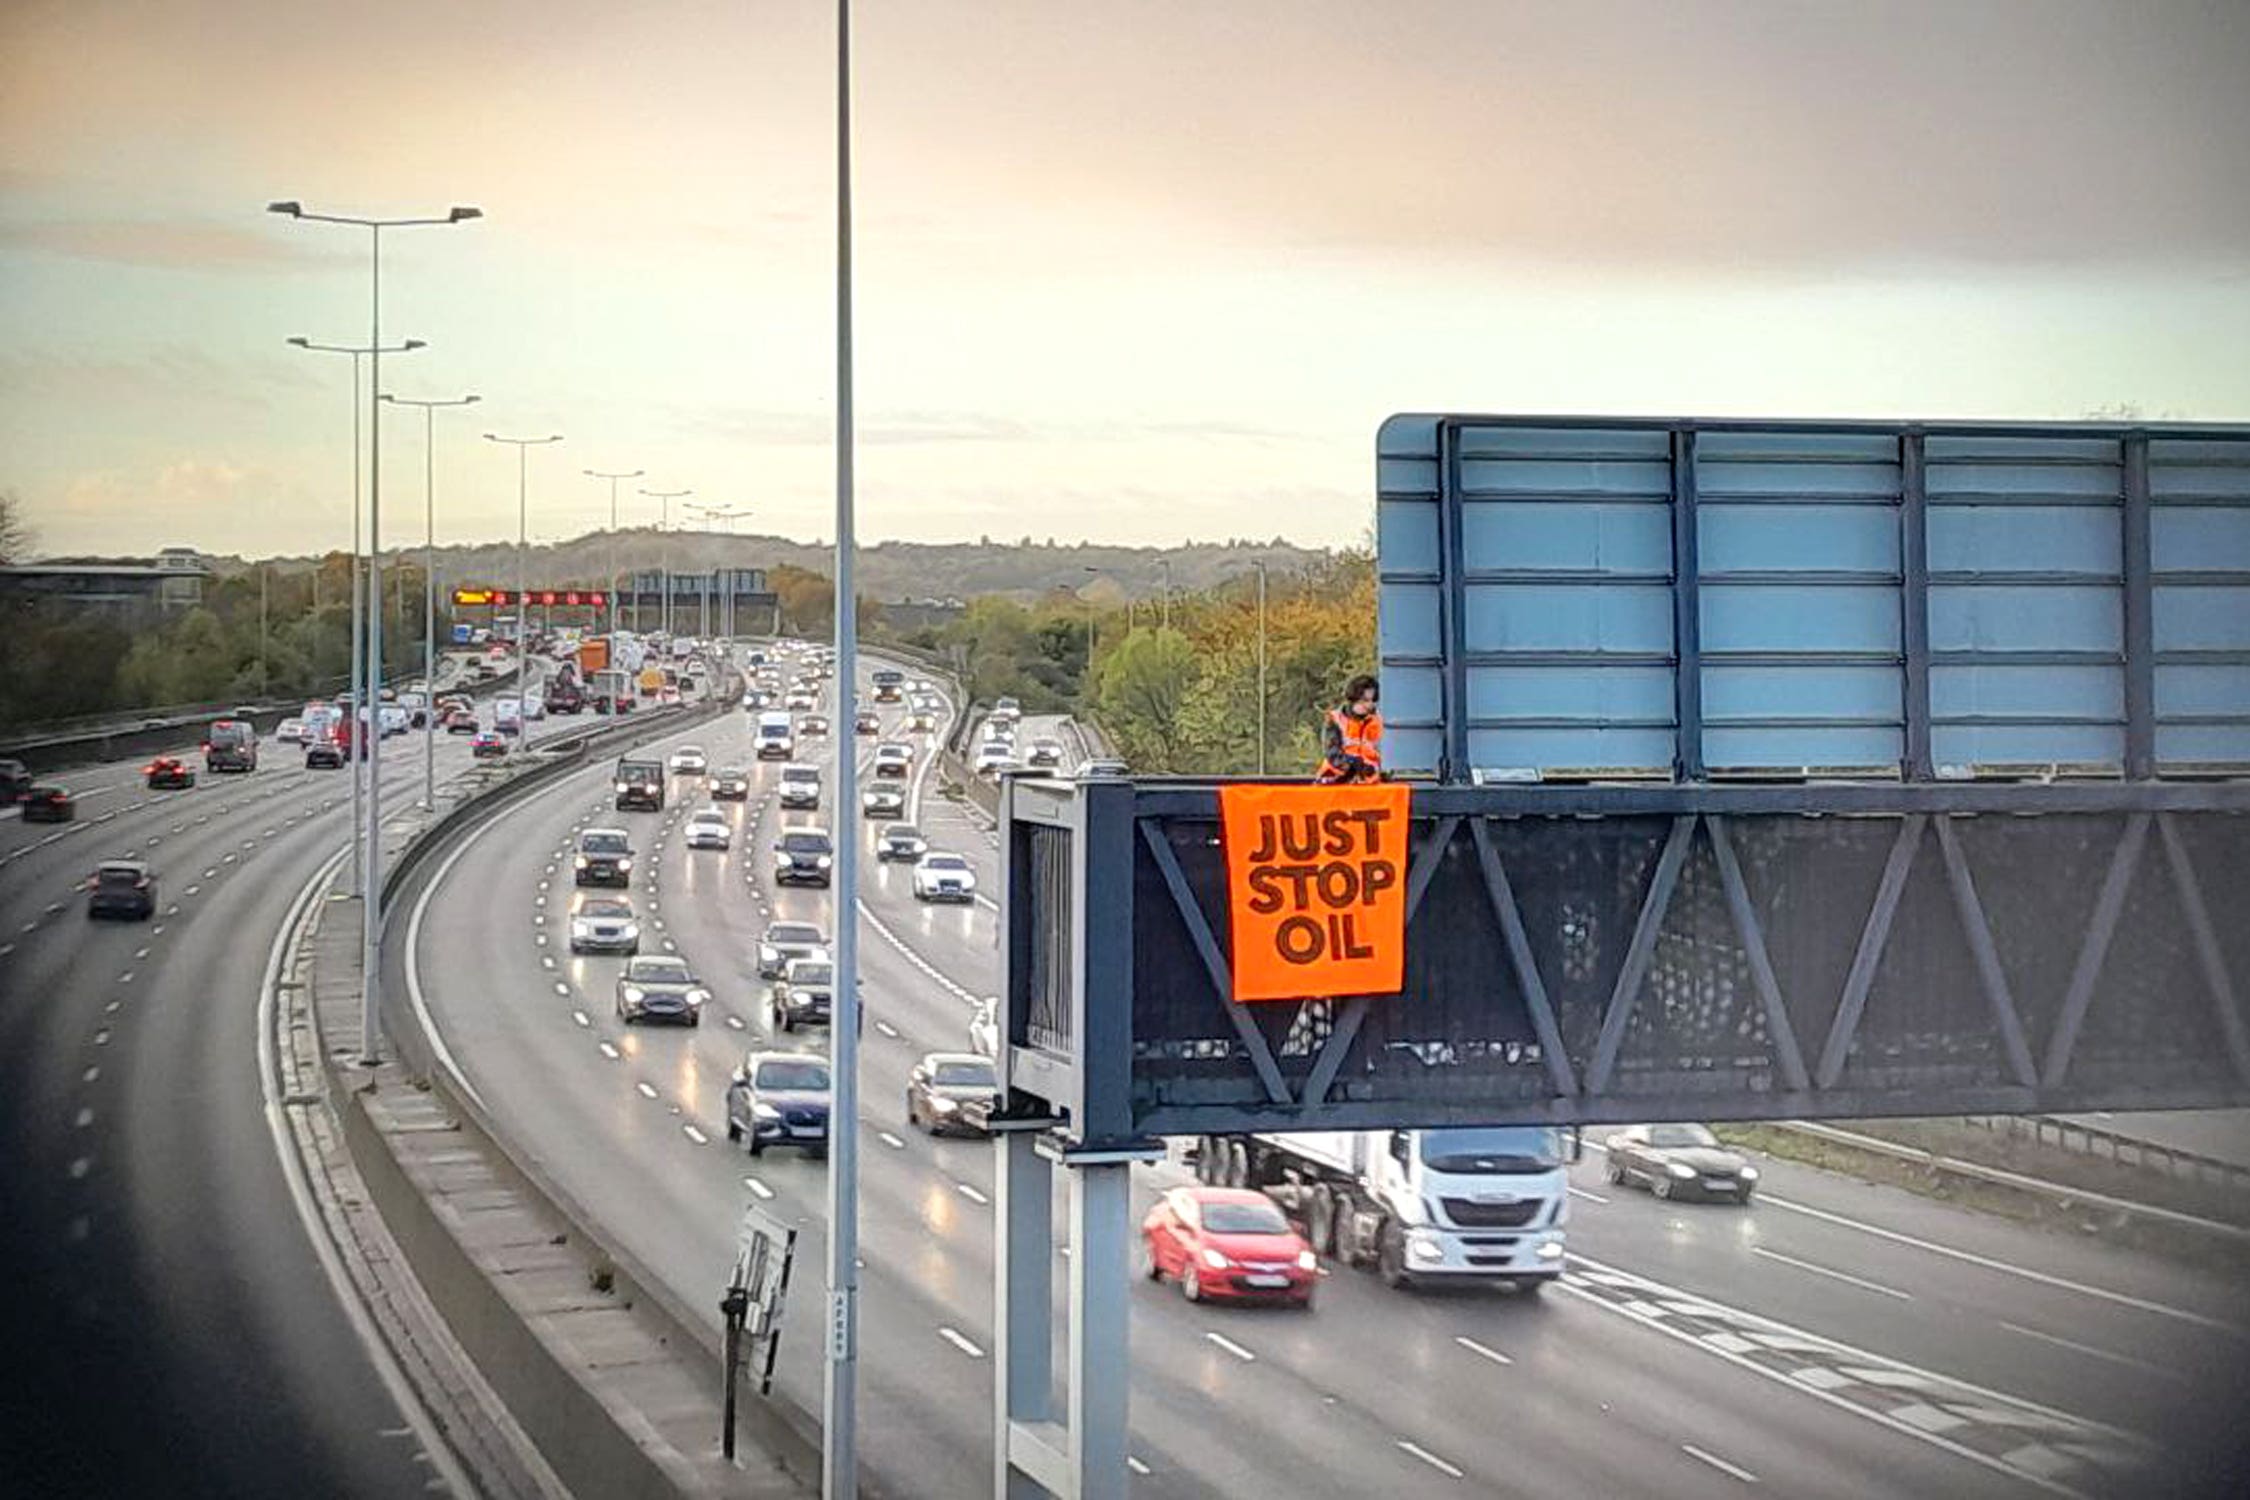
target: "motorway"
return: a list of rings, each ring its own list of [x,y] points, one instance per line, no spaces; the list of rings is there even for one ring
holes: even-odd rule
[[[1330,1276],[1311,1315],[1197,1308],[1166,1287],[1135,1286],[1133,1445],[1136,1493],[1161,1496],[1444,1495],[1738,1496],[1751,1487],[1804,1496],[2238,1493],[2237,1381],[2250,1370],[2250,1317],[2236,1282],[1775,1161],[1754,1208],[1664,1203],[1605,1184],[1597,1141],[1575,1173],[1571,1277],[1548,1298],[1396,1293],[1353,1271]],[[793,1336],[784,1340],[780,1385],[795,1402],[818,1411],[817,1307],[824,1167],[788,1154],[752,1159],[724,1141],[723,1088],[742,1052],[768,1043],[753,942],[774,916],[835,923],[827,892],[769,889],[767,848],[783,819],[771,763],[756,767],[748,804],[722,804],[737,832],[731,852],[688,851],[676,830],[703,798],[677,780],[664,814],[614,813],[604,767],[591,767],[481,828],[411,893],[416,920],[396,924],[388,963],[411,976],[468,1080],[514,1143],[690,1308],[713,1308],[746,1196],[801,1225]],[[988,903],[934,910],[913,902],[906,869],[863,863],[862,1444],[871,1479],[887,1495],[964,1496],[990,1492],[993,1182],[989,1146],[923,1137],[903,1117],[904,1075],[923,1051],[963,1047],[969,1005],[996,985],[995,915]],[[685,955],[715,994],[700,1030],[626,1029],[610,1010],[618,958],[569,955],[570,853],[578,829],[624,825],[643,858],[632,891],[651,950]],[[964,807],[924,794],[919,816],[934,845],[970,855],[988,892],[998,876],[990,826]],[[747,714],[672,737],[705,746],[714,768],[749,762]],[[1168,1162],[1140,1173],[1140,1201],[1190,1175]]]
[[[80,798],[79,821],[51,827],[0,820],[0,1202],[0,1259],[10,1279],[0,1330],[8,1361],[0,1466],[9,1493],[45,1496],[423,1496],[451,1466],[432,1457],[360,1340],[314,1255],[275,1147],[257,1055],[259,1004],[271,948],[296,897],[350,840],[350,773],[303,770],[296,749],[267,740],[255,773],[207,776],[190,790],[151,792],[142,785],[139,758],[56,776]],[[101,857],[146,857],[160,876],[160,912],[148,923],[90,923],[78,887]],[[383,754],[386,807],[401,808],[419,794],[424,756],[416,737],[388,741]],[[440,778],[468,764],[466,741],[439,737]]]

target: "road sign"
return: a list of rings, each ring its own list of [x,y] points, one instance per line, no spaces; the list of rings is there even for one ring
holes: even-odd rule
[[[1237,1002],[1398,993],[1404,969],[1404,887],[1409,789],[1402,785],[1348,786],[1288,786],[1245,784],[1220,788],[1232,938],[1231,995]]]
[[[542,607],[606,607],[609,597],[606,591],[569,589],[516,591],[504,589],[457,587],[451,594],[455,607],[513,607],[520,602]]]

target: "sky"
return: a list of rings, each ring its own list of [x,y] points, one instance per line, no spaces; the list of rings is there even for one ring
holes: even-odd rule
[[[2250,4],[2240,0],[1907,0],[1536,4],[1497,0],[859,0],[854,20],[857,486],[861,540],[1041,536],[1154,546],[1244,536],[1338,546],[1369,533],[1375,428],[1395,411],[2068,418],[2124,404],[2150,416],[2250,420]],[[0,489],[17,495],[45,554],[146,552],[170,543],[254,556],[348,545],[354,461],[352,361],[287,346],[369,338],[369,234],[267,215],[274,198],[333,213],[415,217],[475,204],[481,221],[384,235],[382,337],[428,345],[383,363],[385,390],[482,402],[437,416],[436,539],[507,539],[518,531],[517,454],[480,434],[563,436],[526,460],[528,534],[558,540],[607,522],[609,487],[583,470],[646,470],[619,487],[624,524],[655,520],[644,486],[739,511],[742,530],[834,536],[834,8],[830,0],[392,0],[378,7],[281,0],[0,0]],[[386,409],[381,444],[384,540],[421,541],[424,422]]]

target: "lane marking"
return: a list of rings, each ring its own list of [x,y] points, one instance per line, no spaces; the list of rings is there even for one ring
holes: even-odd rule
[[[897,1030],[886,1022],[877,1021],[876,1026],[878,1031],[887,1038],[896,1039],[901,1035]]]
[[[1403,1451],[1452,1478],[1459,1479],[1465,1477],[1463,1470],[1410,1440],[1398,1439],[1397,1446]]]
[[[1474,1354],[1498,1364],[1505,1366],[1514,1363],[1509,1356],[1465,1336],[1456,1335],[1453,1340],[1457,1345]]]
[[[764,1200],[772,1200],[775,1196],[775,1191],[761,1180],[753,1176],[744,1176],[743,1181],[744,1185],[756,1196]]]
[[[696,1145],[708,1144],[709,1137],[692,1123],[682,1125],[683,1133]]]
[[[1607,1204],[1611,1201],[1608,1197],[1572,1185],[1568,1190],[1570,1196],[1599,1204]]]
[[[1911,1294],[1843,1272],[1809,1262],[1758,1246],[1753,1246],[1751,1253],[1810,1273],[1826,1277],[1873,1292],[1902,1300],[1913,1300]]]
[[[605,1057],[613,1061],[620,1060],[621,1054],[613,1044],[605,1040],[598,1044],[598,1048]]]
[[[1255,1362],[1257,1356],[1250,1350],[1215,1331],[1206,1331],[1204,1336],[1206,1340],[1244,1362]]]
[[[1691,1444],[1681,1443],[1682,1452],[1746,1484],[1755,1484],[1759,1481],[1754,1474]]]
[[[884,1145],[894,1149],[903,1149],[904,1143],[902,1139],[888,1131],[884,1130],[878,1133],[878,1137]]]
[[[590,1019],[584,1011],[574,1009],[572,1015],[574,1022],[581,1027],[590,1027]]]
[[[95,1118],[94,1111],[89,1107],[82,1107],[74,1118],[74,1128],[85,1129],[92,1125]]]
[[[646,1098],[653,1100],[658,1097],[658,1091],[651,1085],[645,1081],[636,1082],[636,1091]]]
[[[554,985],[555,991],[558,995],[567,996],[572,992],[568,983],[557,980]]]
[[[74,1180],[83,1179],[90,1169],[91,1163],[90,1158],[81,1156],[75,1159],[69,1164],[68,1171],[70,1177]]]
[[[82,1072],[82,1083],[89,1085],[97,1081],[102,1071],[98,1065],[91,1065]]]
[[[2119,1363],[2145,1372],[2157,1374],[2174,1381],[2187,1381],[2187,1377],[2174,1370],[2129,1356],[2082,1343],[2011,1322],[2001,1321],[1999,1326],[2009,1331],[2089,1356]]]
[[[989,1198],[978,1189],[966,1183],[955,1182],[955,1187],[960,1194],[981,1205],[989,1203]]]
[[[983,1349],[951,1327],[942,1325],[937,1331],[940,1337],[972,1359],[981,1359],[985,1356]]]
[[[1127,1461],[1130,1471],[1137,1475],[1145,1476],[1151,1473],[1149,1466],[1144,1462],[1136,1457],[1129,1455]]]

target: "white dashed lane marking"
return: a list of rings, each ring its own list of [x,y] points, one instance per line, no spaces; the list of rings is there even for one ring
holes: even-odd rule
[[[1754,1474],[1691,1444],[1682,1443],[1682,1452],[1746,1484],[1754,1484],[1758,1482]]]
[[[1463,1470],[1413,1442],[1402,1439],[1397,1441],[1397,1446],[1403,1451],[1452,1478],[1459,1479],[1464,1477]]]
[[[1513,1362],[1507,1355],[1464,1336],[1455,1336],[1454,1341],[1460,1347],[1480,1357],[1501,1365],[1508,1365]]]
[[[1207,1331],[1205,1335],[1206,1340],[1231,1355],[1244,1362],[1254,1362],[1257,1356],[1249,1349],[1214,1331]]]
[[[984,1350],[952,1327],[939,1327],[937,1335],[972,1359],[980,1359],[984,1357]]]

